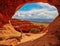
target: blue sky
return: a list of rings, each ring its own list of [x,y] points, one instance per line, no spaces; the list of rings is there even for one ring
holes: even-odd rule
[[[49,3],[45,3],[39,2],[38,3],[34,3],[26,4],[22,7],[14,14],[13,18],[26,19],[55,19],[58,15],[58,13],[56,7],[53,6],[48,4]]]
[[[51,6],[47,5],[47,2],[46,4],[38,3],[32,3],[28,4],[25,4],[21,9],[20,7],[19,11],[28,11],[34,9],[48,9],[52,11],[57,10],[56,8]]]
[[[31,10],[35,8],[36,9],[42,9],[43,7],[35,3],[30,3],[32,4],[25,4],[21,9],[20,7],[19,11],[27,11]]]

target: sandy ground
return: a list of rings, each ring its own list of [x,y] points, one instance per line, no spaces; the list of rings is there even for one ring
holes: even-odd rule
[[[42,22],[31,22],[37,25],[43,25],[47,27],[49,25],[48,21],[47,23],[45,22],[46,23]]]
[[[23,33],[23,38],[22,38],[20,43],[29,42],[27,41],[32,41],[39,38],[44,36],[48,31],[47,29],[45,32],[41,32],[37,34],[34,34],[28,33],[32,36],[27,36],[24,34]],[[44,25],[46,28],[49,24],[50,23],[45,23],[39,22],[33,22],[34,24],[39,25]]]
[[[12,43],[11,44],[15,45],[13,44],[19,44],[30,41],[34,41],[34,40],[39,38],[45,35],[48,31],[47,29],[45,32],[41,32],[37,34],[31,34],[30,32],[30,36],[26,36],[23,32],[22,37],[22,38],[20,42],[16,41],[16,39],[14,39],[10,40],[10,39],[6,41],[2,41],[4,42],[5,45],[5,43],[8,44],[6,43],[10,44],[7,42],[11,42]],[[34,24],[39,25],[43,25],[47,27],[49,24],[50,23],[43,23],[37,22],[33,22]],[[10,41],[14,41],[12,42]],[[18,42],[19,43],[17,43],[17,42]]]

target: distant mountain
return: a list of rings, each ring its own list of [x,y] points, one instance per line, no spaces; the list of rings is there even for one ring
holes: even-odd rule
[[[24,19],[22,20],[26,20],[38,22],[51,22],[55,19]]]

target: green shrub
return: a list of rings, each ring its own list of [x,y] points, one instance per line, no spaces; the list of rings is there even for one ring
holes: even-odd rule
[[[31,28],[29,32],[32,33],[39,33],[41,30],[37,28]]]

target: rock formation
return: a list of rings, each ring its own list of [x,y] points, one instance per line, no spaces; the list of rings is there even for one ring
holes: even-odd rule
[[[49,43],[49,45],[47,45],[47,46],[53,46],[52,44],[54,44],[54,43],[52,43],[53,40],[56,43],[56,45],[54,45],[54,46],[60,46],[59,43],[60,42],[60,0],[0,0],[0,26],[2,26],[3,24],[8,23],[8,22],[12,17],[14,14],[19,8],[22,7],[25,3],[30,3],[30,2],[46,2],[52,5],[56,6],[57,9],[58,9],[59,15],[48,27],[49,32],[47,33],[47,35],[42,38],[42,39],[40,39],[38,41],[35,41],[35,43],[38,42],[36,45],[33,45],[33,46],[42,46],[40,45],[40,42],[42,42],[42,41],[47,41]],[[52,36],[50,37],[50,36]],[[46,39],[44,40],[44,39]],[[57,42],[57,41],[59,41]],[[46,46],[44,45],[44,46]],[[56,39],[55,39],[56,38]],[[38,41],[39,41],[39,42]],[[47,44],[47,43],[46,44]],[[57,43],[58,43],[58,44]],[[39,45],[38,44],[39,44]],[[42,45],[43,46],[43,45]]]

